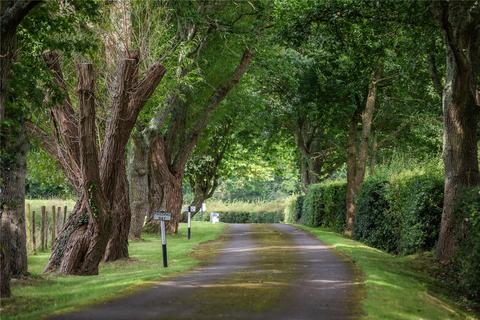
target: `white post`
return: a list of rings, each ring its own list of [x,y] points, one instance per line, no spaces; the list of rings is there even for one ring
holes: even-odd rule
[[[187,236],[188,234],[187,238],[190,239],[191,235],[191,213],[189,209],[188,212],[188,223],[187,225],[188,227]]]

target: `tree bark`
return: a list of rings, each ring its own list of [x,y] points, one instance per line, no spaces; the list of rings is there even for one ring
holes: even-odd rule
[[[131,239],[140,239],[143,226],[147,215],[149,211],[149,199],[148,194],[149,190],[148,183],[148,146],[141,133],[136,131],[132,136],[132,144],[129,153],[129,165],[128,172],[130,188],[129,191],[130,198],[131,218],[131,222],[129,235]]]
[[[459,230],[461,229],[462,219],[455,216],[454,212],[457,199],[464,189],[473,186],[480,185],[480,177],[478,163],[477,136],[477,129],[479,114],[479,107],[476,99],[477,89],[479,36],[480,14],[475,1],[447,1],[436,4],[434,13],[439,21],[447,45],[446,82],[443,92],[443,112],[444,116],[443,157],[445,168],[445,180],[444,203],[439,238],[436,249],[438,258],[445,263],[451,262],[455,254],[456,244]]]
[[[16,32],[18,26],[27,14],[36,6],[41,3],[33,0],[17,0],[15,1],[0,1],[0,8],[0,184],[0,215],[2,236],[0,234],[0,297],[10,297],[10,276],[20,276],[27,273],[25,215],[24,211],[25,201],[25,180],[26,152],[28,145],[26,141],[23,115],[18,116],[18,110],[7,112],[8,94],[8,80],[10,79],[11,67],[15,59],[17,44]],[[8,118],[13,124],[5,125],[4,121]]]
[[[19,277],[27,273],[26,225],[25,220],[25,188],[26,166],[26,156],[28,149],[28,145],[25,134],[23,124],[21,124],[15,129],[6,134],[11,137],[15,136],[15,139],[6,139],[0,144],[3,150],[2,154],[5,150],[8,156],[2,155],[1,180],[2,184],[1,189],[1,200],[2,206],[0,213],[2,216],[2,222],[8,225],[10,239],[5,245],[10,263],[10,273],[12,277]]]
[[[350,236],[353,227],[355,212],[355,197],[361,184],[362,184],[365,176],[368,156],[369,142],[375,107],[377,92],[377,86],[381,73],[381,68],[379,68],[373,73],[368,92],[363,110],[360,110],[361,107],[357,101],[357,109],[354,114],[349,128],[347,154],[347,181],[346,204],[347,209],[346,216],[346,228],[345,233]],[[357,148],[357,126],[359,118],[361,119],[362,129],[359,142]]]
[[[128,237],[130,228],[131,216],[127,176],[126,173],[125,163],[119,163],[117,168],[118,180],[116,184],[114,196],[114,201],[112,205],[112,212],[114,228],[113,227],[104,257],[104,261],[113,261],[121,259],[125,259],[129,257],[128,248]]]

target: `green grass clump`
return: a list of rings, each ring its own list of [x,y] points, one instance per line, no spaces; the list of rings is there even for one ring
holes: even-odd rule
[[[423,260],[416,256],[394,256],[353,240],[347,239],[336,233],[325,229],[299,226],[310,232],[340,253],[350,257],[353,261],[362,271],[367,293],[362,305],[365,314],[364,319],[398,319],[402,320],[427,319],[477,319],[474,314],[464,310],[447,296],[447,291],[432,274],[428,272],[428,268],[418,263]]]
[[[186,227],[182,224],[177,235],[171,235],[167,236],[169,263],[169,268],[163,268],[162,262],[161,241],[159,235],[145,235],[142,241],[129,242],[130,259],[100,264],[99,276],[62,276],[42,273],[49,256],[47,252],[28,257],[29,269],[31,275],[28,279],[12,281],[13,298],[2,302],[1,319],[39,319],[49,315],[72,311],[90,304],[98,303],[131,292],[162,278],[190,269],[200,262],[191,255],[193,250],[198,244],[218,238],[223,233],[224,224],[214,224],[195,222],[192,225],[192,238],[189,242],[186,238]]]

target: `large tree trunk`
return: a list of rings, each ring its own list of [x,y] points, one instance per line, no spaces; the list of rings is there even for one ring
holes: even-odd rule
[[[120,259],[125,259],[129,257],[128,248],[128,238],[130,227],[131,216],[127,176],[126,175],[126,170],[124,161],[117,166],[117,174],[118,174],[114,196],[114,201],[112,206],[113,222],[114,227],[111,234],[104,256],[104,261],[114,261]]]
[[[148,146],[141,133],[136,131],[132,136],[132,144],[129,153],[129,167],[128,167],[130,204],[131,212],[130,239],[140,239],[143,226],[147,215],[149,211],[149,198],[148,194],[149,190],[148,183]]]
[[[478,185],[480,181],[477,147],[477,131],[479,108],[476,98],[477,89],[478,60],[480,15],[474,1],[464,1],[462,2],[444,2],[437,4],[437,17],[444,33],[447,46],[446,83],[443,93],[444,128],[443,157],[445,168],[445,181],[444,204],[439,238],[437,246],[437,256],[443,262],[450,262],[454,256],[458,232],[462,220],[455,216],[454,211],[457,199],[465,188]]]
[[[8,224],[9,234],[10,238],[5,246],[10,264],[10,273],[12,277],[18,277],[27,273],[26,227],[25,220],[25,187],[26,165],[26,155],[28,148],[23,123],[11,128],[6,127],[2,128],[2,138],[5,137],[0,144],[2,151],[1,167],[0,168],[1,175],[0,180],[2,184],[0,194],[2,222]]]
[[[345,232],[348,236],[352,232],[355,214],[355,197],[364,179],[366,170],[368,156],[369,142],[375,107],[378,83],[381,73],[381,67],[373,73],[369,88],[368,93],[363,111],[360,111],[360,107],[357,102],[357,109],[353,115],[349,130],[347,152],[347,181],[346,204],[347,209],[346,216],[346,228]],[[357,149],[357,125],[359,116],[362,124],[362,130]]]
[[[10,276],[20,276],[27,273],[26,245],[25,216],[24,212],[25,194],[26,152],[28,145],[25,138],[24,125],[21,110],[7,111],[8,91],[8,80],[10,79],[11,67],[16,55],[16,37],[17,27],[23,19],[39,2],[31,0],[21,1],[0,1],[0,8],[0,218],[1,222],[0,249],[0,297],[10,297]],[[10,123],[6,126],[5,119],[9,119]]]
[[[75,207],[73,212],[54,245],[51,256],[47,265],[45,271],[53,271],[59,266],[59,273],[66,274],[91,275],[98,274],[98,266],[104,254],[110,234],[112,223],[112,215],[101,183],[96,142],[95,123],[94,74],[92,64],[79,64],[77,68],[78,74],[78,85],[77,90],[79,98],[79,142],[81,175],[83,179],[82,188],[82,195]]]
[[[172,174],[166,164],[166,160],[163,145],[160,141],[164,137],[157,137],[151,146],[149,169],[150,169],[149,180],[149,203],[150,211],[145,225],[144,230],[148,232],[159,232],[159,222],[153,220],[153,212],[160,210],[165,210],[172,214],[172,219],[167,225],[167,231],[175,233],[178,231],[178,224],[181,220],[181,210],[183,197],[182,188],[183,172]]]
[[[94,246],[100,250],[101,257],[109,261],[128,257],[128,235],[131,215],[129,206],[128,185],[125,166],[125,147],[140,110],[158,85],[166,71],[164,67],[158,63],[152,65],[147,71],[142,79],[138,80],[138,55],[126,52],[125,57],[120,64],[115,81],[110,89],[112,93],[112,106],[110,110],[100,156],[96,169],[100,177],[98,188],[103,191],[104,202],[109,218],[101,224],[97,224],[92,218],[85,199],[91,199],[83,194],[85,188],[79,188],[81,199],[76,206],[74,212],[59,236],[53,248],[51,257],[45,270],[52,271],[59,269],[61,273],[85,274],[98,271],[98,261],[95,270],[85,270],[82,255],[79,260],[76,256],[83,252],[87,246]],[[74,148],[65,148],[64,144],[74,144],[78,140],[74,135],[69,141],[60,134],[56,135],[62,138],[56,140],[32,124],[30,129],[36,136],[41,138],[43,147],[59,161],[65,171],[69,173],[71,167],[81,167],[73,152]],[[77,115],[69,108],[57,108],[57,113],[52,113],[55,126],[61,128],[70,125],[78,127],[77,132],[84,130],[76,121],[65,122],[59,121],[57,114],[71,113],[70,118],[76,119]],[[82,170],[78,173],[74,170],[69,176],[75,185],[84,185],[85,181]],[[60,87],[65,87],[59,65],[49,64]],[[110,233],[110,224],[114,221],[114,231]],[[103,245],[103,236],[107,237],[108,244]],[[58,61],[47,56],[47,60]],[[106,228],[101,229],[104,223]],[[66,252],[67,249],[74,253]]]

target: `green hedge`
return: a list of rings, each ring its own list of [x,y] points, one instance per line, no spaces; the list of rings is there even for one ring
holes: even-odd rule
[[[342,181],[332,181],[323,183],[311,185],[308,190],[304,198],[302,198],[301,214],[300,223],[311,226],[322,226],[330,228],[338,232],[344,231],[345,223],[345,214],[346,208],[345,203],[346,183]],[[297,208],[301,204],[297,202]]]
[[[249,212],[218,212],[220,215],[220,221],[226,223],[276,223],[283,222],[284,218],[284,212],[259,212],[255,213]],[[198,221],[210,221],[210,213],[199,213],[194,216],[193,220]]]
[[[389,188],[389,182],[381,178],[375,177],[365,181],[357,194],[356,203],[356,211],[352,235],[355,240],[361,241],[371,246],[390,252],[397,252],[400,235],[400,220],[398,215],[394,214],[390,208],[390,204],[387,200],[387,195]]]
[[[284,221],[287,223],[296,223],[297,221],[296,207],[297,201],[298,196],[291,196],[287,201],[284,212]]]
[[[455,213],[457,219],[463,220],[462,229],[459,233],[458,244],[458,249],[456,253],[455,262],[457,278],[457,282],[461,290],[467,294],[473,301],[480,301],[480,188],[473,188],[466,192],[457,205]]]
[[[356,196],[356,212],[352,237],[369,245],[392,253],[405,255],[430,250],[435,246],[439,233],[443,203],[444,177],[438,169],[425,169],[427,170],[405,171],[393,176],[380,175],[367,177]],[[473,300],[480,300],[480,239],[480,188],[474,188],[464,194],[457,205],[455,215],[462,222],[458,242],[458,248],[455,259],[454,270],[459,288]],[[298,197],[295,206],[301,208],[300,223],[312,226],[324,226],[340,232],[344,230],[346,210],[345,206],[346,186],[345,182],[333,181],[310,186],[304,198]]]

